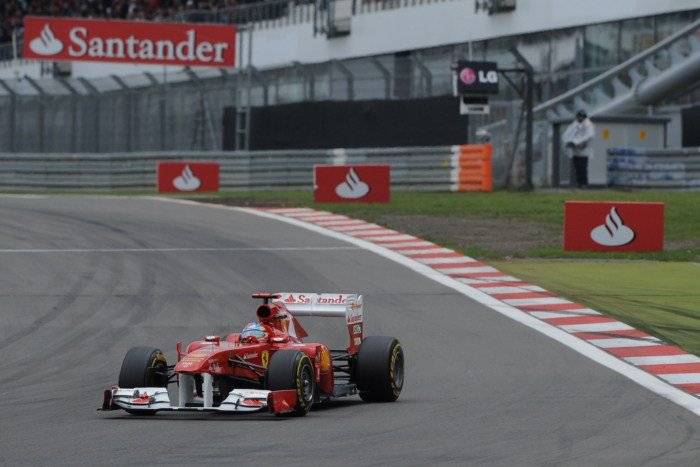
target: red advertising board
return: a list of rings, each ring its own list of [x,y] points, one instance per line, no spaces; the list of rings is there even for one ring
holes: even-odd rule
[[[316,202],[339,203],[357,202],[366,203],[385,203],[390,201],[390,165],[342,165],[338,166],[328,165],[315,165],[314,170],[314,198]]]
[[[23,58],[53,61],[62,60],[174,65],[221,67],[233,67],[235,63],[235,48],[236,30],[234,26],[224,25],[83,19],[28,16],[24,20],[25,27],[23,53]]]
[[[568,201],[565,204],[564,233],[564,251],[637,252],[662,251],[664,236],[664,203],[607,202]]]
[[[159,162],[157,168],[157,175],[158,191],[167,193],[180,192],[195,192],[218,191],[219,187],[219,164],[212,162],[184,162]]]

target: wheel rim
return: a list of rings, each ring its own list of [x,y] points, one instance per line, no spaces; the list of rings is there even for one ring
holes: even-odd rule
[[[400,390],[403,386],[404,374],[404,367],[403,352],[398,347],[393,356],[392,361],[391,369],[392,379],[392,385],[396,390]]]
[[[301,378],[301,385],[302,397],[305,402],[311,402],[313,398],[313,380],[309,366],[308,365],[303,368]]]

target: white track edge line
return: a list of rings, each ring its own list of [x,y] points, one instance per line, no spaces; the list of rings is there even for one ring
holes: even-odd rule
[[[201,206],[247,213],[256,216],[275,220],[299,227],[333,238],[353,244],[404,266],[423,276],[461,293],[467,297],[495,311],[545,335],[598,363],[622,375],[655,393],[700,416],[700,399],[675,387],[648,373],[554,326],[548,324],[469,286],[453,279],[425,265],[368,241],[363,240],[295,219],[251,208],[247,208],[203,203],[193,201],[160,197],[148,197],[153,199],[195,206]]]

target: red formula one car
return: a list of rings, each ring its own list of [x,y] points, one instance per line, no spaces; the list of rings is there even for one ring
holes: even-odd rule
[[[124,410],[133,414],[150,415],[160,411],[198,411],[235,413],[268,410],[278,415],[305,416],[314,403],[356,394],[366,401],[395,401],[400,395],[404,378],[404,355],[399,341],[393,337],[379,336],[363,337],[363,296],[355,294],[294,293],[255,293],[252,298],[263,300],[256,313],[260,323],[251,323],[240,333],[233,333],[224,337],[212,336],[190,343],[183,353],[181,343],[177,343],[177,363],[169,366],[161,350],[150,347],[134,347],[128,351],[122,363],[118,385],[104,391],[102,410]],[[322,343],[306,343],[301,340],[307,335],[296,316],[341,317],[345,319],[349,336],[349,344],[345,350],[332,350]],[[176,381],[178,388],[177,405],[171,402],[167,387]]]

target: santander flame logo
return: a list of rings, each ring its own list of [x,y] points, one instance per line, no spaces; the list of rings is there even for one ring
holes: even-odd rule
[[[48,56],[59,54],[63,49],[63,44],[60,40],[56,38],[53,32],[49,26],[49,24],[45,24],[39,36],[31,40],[29,47],[33,52],[39,55]]]
[[[173,180],[173,184],[175,188],[181,191],[194,191],[198,189],[201,185],[201,180],[196,177],[188,165],[186,165],[181,174]]]
[[[626,245],[632,242],[635,238],[635,233],[632,229],[625,225],[622,219],[618,213],[614,206],[606,217],[603,225],[599,225],[592,230],[590,234],[592,240],[600,245],[613,247]]]
[[[347,199],[358,199],[363,197],[369,193],[370,189],[369,185],[361,180],[353,168],[350,168],[345,181],[338,185],[335,190],[336,193],[339,197]]]

